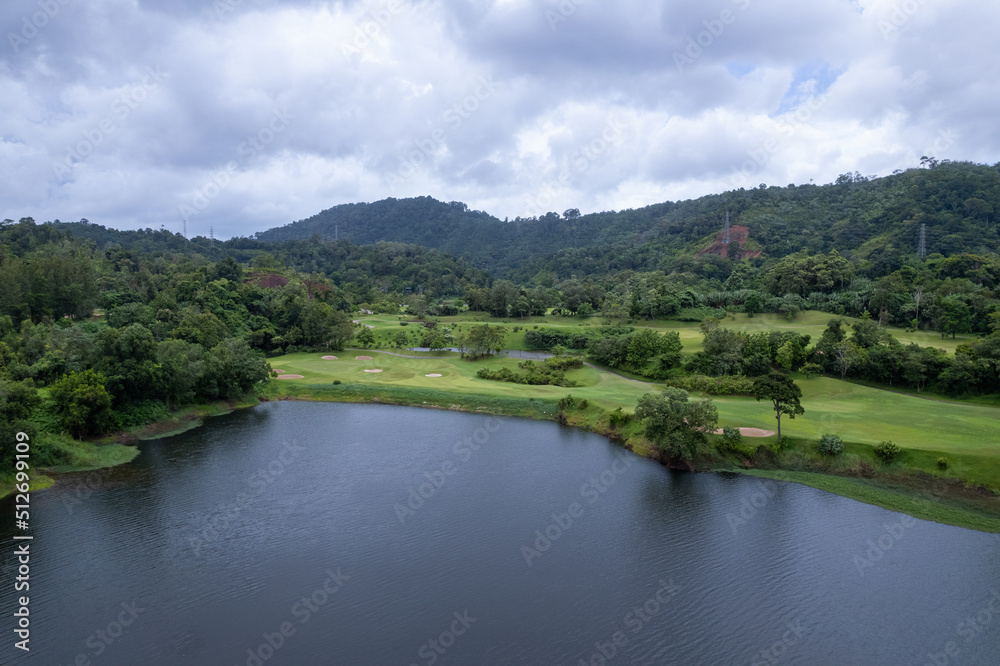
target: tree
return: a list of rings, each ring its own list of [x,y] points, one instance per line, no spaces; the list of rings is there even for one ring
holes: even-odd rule
[[[459,347],[463,354],[468,354],[475,358],[493,354],[502,350],[506,340],[506,332],[502,326],[491,326],[485,324],[471,327],[467,335],[461,337]]]
[[[78,438],[89,435],[102,433],[111,427],[113,421],[112,396],[105,388],[105,377],[91,369],[84,372],[65,375],[50,387],[50,396],[55,404],[55,409],[61,420],[63,425],[71,435]]]
[[[797,346],[792,342],[790,341],[783,344],[779,349],[776,356],[776,361],[778,365],[786,371],[790,371],[792,368],[797,356]]]
[[[141,324],[132,324],[122,329],[105,329],[98,338],[98,358],[97,369],[102,372],[102,384],[115,398],[118,404],[158,397],[157,392],[160,382],[160,370],[157,364],[156,355],[157,344],[151,332]]]
[[[704,399],[690,401],[688,393],[682,389],[671,387],[665,387],[660,394],[647,393],[639,399],[635,415],[644,421],[645,436],[655,443],[660,450],[675,458],[686,460],[692,459],[696,453],[699,445],[706,441],[706,433],[713,432],[717,428],[718,415],[717,410],[710,400]]]
[[[1000,309],[991,313],[988,318],[989,320],[989,327],[992,332],[996,333],[1000,333]]]
[[[861,349],[868,349],[882,343],[886,335],[884,331],[879,327],[878,323],[871,319],[867,312],[862,320],[854,324],[851,338]]]
[[[443,332],[440,328],[436,327],[426,331],[421,340],[420,345],[429,349],[435,351],[446,348],[449,342],[447,334]]]
[[[944,311],[942,319],[942,337],[949,333],[955,338],[957,333],[964,333],[971,330],[972,324],[971,312],[969,306],[963,301],[953,297],[948,297],[943,300],[943,307]]]
[[[753,318],[755,314],[763,312],[765,304],[764,298],[758,290],[751,290],[744,301],[744,310],[749,318]]]
[[[489,311],[496,317],[504,317],[508,316],[509,310],[514,307],[520,294],[518,288],[510,280],[499,280],[494,285],[490,292],[489,299]]]
[[[823,371],[822,366],[815,363],[807,363],[802,366],[801,371],[805,374],[807,379],[810,379],[812,375],[821,375]]]
[[[371,330],[365,326],[355,334],[355,343],[365,349],[370,348],[374,345],[375,341],[374,335]]]
[[[836,344],[833,350],[835,364],[840,371],[842,380],[846,379],[846,375],[851,368],[861,364],[865,358],[864,350],[852,341],[845,340]]]
[[[668,369],[680,361],[682,350],[682,345],[679,335],[675,330],[662,335],[651,329],[642,329],[628,337],[626,352],[626,363],[634,370],[638,372],[657,358],[661,359],[662,366]]]
[[[314,347],[327,347],[340,351],[354,333],[353,326],[344,313],[336,310],[328,304],[313,299],[303,308],[302,327],[304,344]]]
[[[270,367],[263,355],[252,349],[244,339],[228,338],[207,353],[205,374],[201,393],[206,397],[230,399],[239,397],[245,394],[257,384],[268,380],[270,375]]]
[[[200,345],[179,340],[167,340],[158,345],[156,352],[161,371],[162,393],[168,406],[188,403],[194,401],[197,387],[204,376],[206,368],[203,358],[204,350]]]
[[[753,385],[753,394],[757,401],[766,400],[770,401],[776,414],[778,440],[781,441],[781,417],[784,413],[792,419],[797,415],[805,414],[800,402],[802,391],[789,376],[777,371],[773,371],[767,375],[755,378]]]

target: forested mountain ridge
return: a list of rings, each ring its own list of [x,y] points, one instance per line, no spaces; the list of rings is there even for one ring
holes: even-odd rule
[[[382,240],[412,243],[454,254],[498,276],[524,281],[539,271],[552,271],[558,278],[612,273],[623,270],[672,270],[675,259],[691,259],[712,242],[728,212],[733,224],[749,227],[751,251],[761,250],[765,257],[779,258],[795,252],[824,253],[834,249],[851,258],[895,264],[917,252],[921,226],[926,224],[926,247],[928,254],[995,253],[1000,245],[997,212],[1000,208],[1000,166],[930,161],[931,168],[913,169],[882,178],[866,178],[858,174],[844,174],[831,184],[743,189],[681,202],[667,202],[636,209],[581,215],[575,210],[506,222],[457,202],[443,203],[427,197],[335,206],[312,217],[256,234],[256,240],[276,241],[317,236],[325,240],[339,237],[362,245]]]

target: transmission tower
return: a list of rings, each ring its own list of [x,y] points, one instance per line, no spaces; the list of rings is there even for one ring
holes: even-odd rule
[[[210,227],[210,246],[214,248],[214,227]]]
[[[925,258],[927,253],[926,250],[926,224],[921,224],[918,249],[918,256],[921,258]]]
[[[729,213],[727,210],[725,222],[723,244],[730,244],[730,224]]]

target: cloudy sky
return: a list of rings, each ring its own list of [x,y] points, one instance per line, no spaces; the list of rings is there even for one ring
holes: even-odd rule
[[[188,235],[241,236],[303,218],[339,203],[428,195],[513,219],[576,207],[585,212],[629,208],[745,187],[830,182],[846,171],[878,176],[917,165],[921,156],[990,163],[1000,161],[1000,132],[996,130],[1000,4],[992,0],[393,0],[331,2],[250,0],[5,0],[0,11],[5,36],[0,50],[0,217],[79,220],[119,227],[187,228]]]

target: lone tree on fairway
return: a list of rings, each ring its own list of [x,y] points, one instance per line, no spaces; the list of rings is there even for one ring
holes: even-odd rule
[[[779,372],[773,371],[767,375],[757,377],[753,384],[753,394],[757,401],[770,400],[776,413],[778,442],[781,442],[781,431],[780,427],[782,414],[786,414],[793,419],[798,415],[804,414],[804,410],[799,403],[802,396],[802,391],[789,376]]]
[[[673,457],[686,461],[694,457],[699,444],[705,441],[705,434],[716,429],[718,417],[717,410],[710,400],[704,399],[689,401],[688,393],[682,389],[666,386],[659,395],[651,393],[646,394],[639,399],[635,415],[645,421],[645,435],[662,451]]]
[[[355,333],[355,341],[361,348],[366,349],[370,348],[374,345],[375,341],[374,335],[371,330],[365,327]]]

